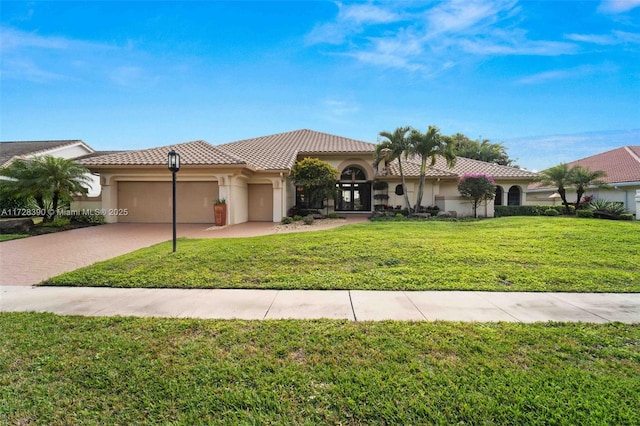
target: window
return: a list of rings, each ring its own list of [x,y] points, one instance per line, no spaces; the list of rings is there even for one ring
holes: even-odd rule
[[[495,194],[494,205],[499,206],[503,205],[502,204],[502,203],[504,192],[501,186],[496,186]]]
[[[508,194],[508,205],[511,206],[517,206],[521,205],[521,192],[520,188],[516,186],[513,186],[509,189]]]
[[[399,196],[404,195],[404,193],[403,186],[400,184],[395,187],[395,194]]]
[[[366,181],[366,175],[363,170],[359,168],[354,166],[350,166],[345,169],[342,173],[340,179],[342,181]]]
[[[354,166],[348,166],[341,174],[340,181],[337,185],[338,193],[335,206],[336,210],[343,211],[371,211],[371,183],[366,181],[366,173],[358,167]]]

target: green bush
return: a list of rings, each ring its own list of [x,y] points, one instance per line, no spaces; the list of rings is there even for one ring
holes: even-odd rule
[[[63,217],[56,217],[50,222],[43,222],[40,226],[47,227],[63,227],[68,226],[71,222],[69,218]]]
[[[589,202],[589,207],[597,212],[601,212],[619,216],[620,214],[628,213],[624,207],[623,203],[599,199]]]
[[[302,220],[303,217],[300,215],[294,215],[293,217],[293,221],[298,221]]]
[[[592,218],[594,217],[594,213],[593,210],[587,209],[576,210],[576,216],[582,218]]]
[[[629,213],[622,213],[624,214],[620,214],[619,218],[622,220],[633,220],[633,214]]]
[[[294,222],[294,219],[290,217],[283,217],[281,221],[281,224],[290,224]]]
[[[103,215],[99,214],[82,214],[78,215],[69,216],[72,223],[83,224],[94,224],[96,225],[105,223],[105,219]]]
[[[309,215],[303,218],[303,221],[305,225],[311,225],[313,224],[315,220],[313,216]]]
[[[326,216],[330,219],[338,219],[339,217],[338,213],[334,212],[330,213]]]
[[[544,211],[544,213],[545,216],[558,216],[559,214],[559,213],[556,209],[552,208],[550,208]]]

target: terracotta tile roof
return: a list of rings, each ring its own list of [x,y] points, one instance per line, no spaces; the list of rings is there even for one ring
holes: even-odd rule
[[[181,165],[223,165],[246,164],[246,162],[232,154],[224,151],[204,141],[193,141],[179,144],[141,150],[120,152],[82,159],[77,162],[85,166],[155,166],[167,164],[167,154],[173,149],[180,154]]]
[[[49,141],[7,141],[0,142],[0,167],[14,158],[24,158],[33,155],[37,155],[58,148],[79,143],[85,143],[80,140],[53,140]]]
[[[568,163],[569,167],[577,165],[588,168],[592,171],[601,170],[607,173],[607,177],[602,180],[610,184],[614,183],[631,182],[640,181],[640,146],[624,146],[619,148]]]
[[[426,177],[456,177],[466,173],[479,173],[486,174],[498,179],[518,178],[532,178],[536,176],[536,173],[517,168],[499,165],[457,156],[456,163],[452,168],[448,168],[446,161],[443,157],[438,156],[433,167],[429,167],[430,162],[428,162]],[[403,170],[406,176],[419,176],[420,170],[420,160],[416,156],[403,161]],[[390,164],[390,171],[392,175],[399,175],[399,171],[396,160]]]
[[[374,144],[329,134],[304,129],[295,131],[271,135],[224,144],[217,146],[221,149],[244,159],[257,169],[270,170],[287,170],[291,168],[299,155],[326,153],[363,153],[372,154],[375,148]]]

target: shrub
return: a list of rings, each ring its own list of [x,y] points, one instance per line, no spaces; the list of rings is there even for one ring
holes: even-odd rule
[[[605,200],[594,200],[589,203],[589,207],[597,212],[601,212],[618,216],[627,212],[622,203]]]
[[[581,209],[576,211],[576,216],[582,218],[592,218],[594,217],[594,213],[593,210],[587,209]]]
[[[329,213],[327,217],[330,219],[338,219],[339,217],[338,213],[334,212],[330,213]]]
[[[305,225],[311,225],[313,224],[315,220],[313,216],[309,215],[303,218],[303,221]]]
[[[287,217],[283,217],[281,221],[281,224],[290,224],[294,222],[294,219],[290,217],[286,216]]]
[[[622,213],[624,214],[620,214],[619,218],[622,220],[633,220],[633,214],[629,213]]]
[[[405,216],[404,214],[400,213],[396,213],[395,217],[398,218],[404,218]]]
[[[82,214],[78,215],[69,216],[72,223],[83,224],[92,224],[96,225],[105,223],[105,219],[103,215],[99,214]]]
[[[50,222],[43,222],[40,226],[47,227],[64,227],[69,225],[70,223],[70,219],[65,217],[56,217]]]
[[[302,220],[303,217],[300,215],[294,215],[293,217],[293,221],[298,221]]]
[[[550,208],[544,211],[544,213],[545,216],[558,216],[559,214],[559,213],[556,209],[552,208]]]

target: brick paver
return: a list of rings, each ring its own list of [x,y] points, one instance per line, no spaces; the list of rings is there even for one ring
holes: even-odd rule
[[[48,278],[145,247],[172,239],[172,224],[134,224],[118,223],[85,228],[9,241],[0,243],[0,285],[35,285]],[[177,237],[204,238],[218,238],[243,237],[272,234],[281,231],[274,228],[274,223],[266,222],[250,222],[246,223],[218,228],[203,224],[179,224],[177,228]],[[347,219],[347,223],[366,221],[366,216],[352,216]],[[340,225],[340,222],[314,227],[307,227],[302,230],[321,229]]]

